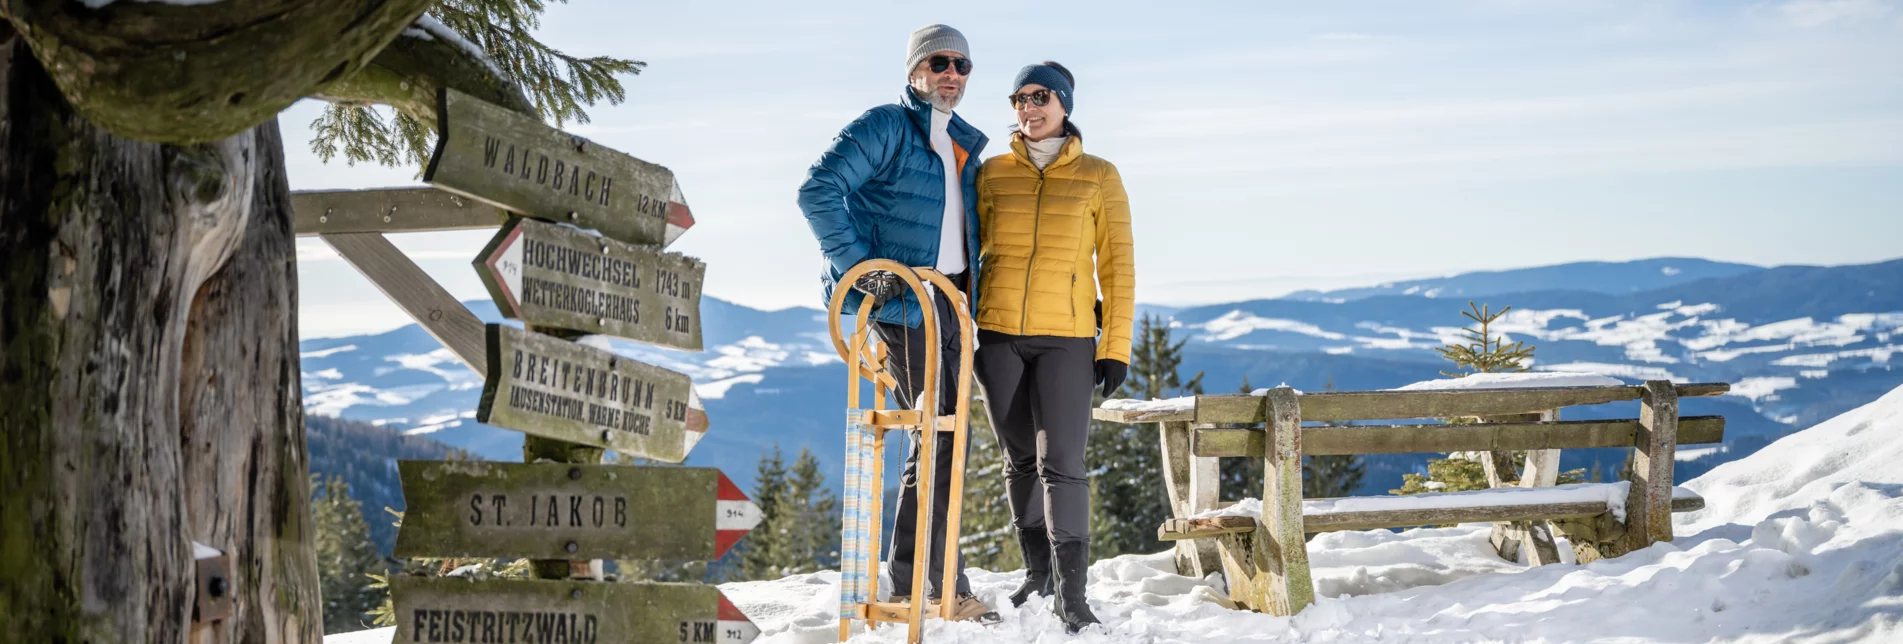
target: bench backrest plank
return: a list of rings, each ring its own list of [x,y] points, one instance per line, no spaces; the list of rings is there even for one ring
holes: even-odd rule
[[[1303,421],[1346,421],[1483,416],[1540,412],[1572,406],[1639,400],[1643,386],[1602,386],[1595,387],[1516,388],[1425,391],[1327,392],[1300,395]],[[1250,394],[1198,395],[1193,418],[1197,424],[1249,424],[1266,422],[1262,397]],[[1679,397],[1720,395],[1730,389],[1727,383],[1694,383],[1674,386]]]
[[[1309,456],[1327,455],[1451,452],[1464,451],[1517,451],[1541,449],[1574,449],[1636,446],[1640,428],[1639,419],[1471,424],[1406,424],[1301,428],[1302,453]],[[1192,432],[1191,452],[1198,457],[1262,457],[1265,431],[1260,428],[1199,428]],[[1679,419],[1677,445],[1722,443],[1725,424],[1723,416],[1698,416]]]

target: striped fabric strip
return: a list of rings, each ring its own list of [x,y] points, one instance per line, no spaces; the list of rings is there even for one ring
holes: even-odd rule
[[[846,487],[842,507],[842,537],[840,618],[853,618],[857,606],[867,602],[870,594],[869,560],[871,553],[869,515],[874,485],[871,480],[872,448],[871,428],[860,423],[864,410],[848,408],[844,483]]]

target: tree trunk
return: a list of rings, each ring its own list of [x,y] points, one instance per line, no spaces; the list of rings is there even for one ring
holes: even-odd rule
[[[295,268],[288,192],[277,126],[273,121],[217,142],[179,147],[116,138],[77,114],[21,40],[0,26],[0,390],[0,605],[8,638],[39,642],[180,642],[188,637],[194,594],[193,541],[221,550],[231,558],[233,608],[221,627],[231,642],[317,642],[321,635],[320,600],[309,534],[308,491],[295,342]]]

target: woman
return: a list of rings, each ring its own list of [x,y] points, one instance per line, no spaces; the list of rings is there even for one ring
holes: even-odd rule
[[[1116,168],[1106,160],[1083,153],[1080,131],[1068,120],[1074,109],[1073,78],[1068,70],[1052,61],[1025,67],[1017,74],[1010,99],[1018,120],[1009,153],[990,158],[982,166],[978,181],[982,280],[978,297],[976,375],[984,389],[990,421],[1005,452],[1008,495],[1027,567],[1026,583],[1010,597],[1019,606],[1033,593],[1048,596],[1055,581],[1054,610],[1072,633],[1098,621],[1085,602],[1088,549],[1089,494],[1084,457],[1094,389],[1099,384],[1107,397],[1123,383],[1129,359],[1134,285],[1133,245],[1127,197]],[[1102,287],[1101,316],[1096,312]]]

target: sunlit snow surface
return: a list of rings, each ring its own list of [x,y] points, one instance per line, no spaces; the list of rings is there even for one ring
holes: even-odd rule
[[[1706,510],[1674,516],[1679,538],[1613,560],[1532,568],[1498,559],[1488,544],[1486,524],[1434,529],[1324,533],[1308,543],[1318,602],[1292,619],[1233,610],[1218,576],[1198,580],[1174,574],[1171,554],[1129,555],[1097,562],[1090,570],[1089,601],[1104,625],[1067,637],[1042,597],[1014,609],[1004,598],[1021,580],[1022,572],[969,571],[975,592],[1005,617],[998,627],[929,621],[924,635],[932,643],[1033,642],[1214,644],[1220,642],[1573,642],[1890,642],[1903,641],[1903,388],[1865,406],[1781,440],[1750,457],[1723,465],[1685,485],[1706,497]],[[837,573],[828,571],[769,581],[723,584],[721,590],[762,629],[762,644],[831,643],[837,635]],[[326,644],[388,644],[391,628],[326,638]],[[857,626],[850,642],[903,642],[902,626],[869,631]]]

